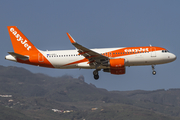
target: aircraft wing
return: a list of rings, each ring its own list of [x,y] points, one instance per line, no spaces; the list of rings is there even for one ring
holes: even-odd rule
[[[29,58],[30,57],[26,56],[12,52],[8,52],[9,54],[16,58],[23,60],[28,60]]]
[[[96,63],[96,65],[102,64],[108,60],[109,60],[109,58],[96,52],[85,47],[77,43],[68,32],[67,34],[72,44],[77,48],[80,55],[82,55],[89,60],[90,63]]]

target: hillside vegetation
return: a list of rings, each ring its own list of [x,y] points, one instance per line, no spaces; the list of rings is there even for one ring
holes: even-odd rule
[[[84,82],[84,77],[74,78],[70,76],[55,77],[51,77],[43,74],[35,74],[23,68],[13,67],[8,67],[0,66],[0,120],[8,119],[19,120],[23,119],[30,120],[84,120],[127,120],[125,119],[132,120],[180,120],[180,89],[161,90],[149,91],[138,90],[136,91],[108,91],[104,89],[96,88],[96,86]]]

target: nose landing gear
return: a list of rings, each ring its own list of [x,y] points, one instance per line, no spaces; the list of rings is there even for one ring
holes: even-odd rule
[[[155,68],[153,64],[152,66],[152,70],[153,70],[152,74],[155,75],[156,75],[156,71],[154,70]]]

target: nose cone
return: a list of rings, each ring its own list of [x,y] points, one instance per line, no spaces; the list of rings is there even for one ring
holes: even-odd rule
[[[172,61],[175,61],[177,57],[175,56],[177,55],[172,54],[169,56]]]

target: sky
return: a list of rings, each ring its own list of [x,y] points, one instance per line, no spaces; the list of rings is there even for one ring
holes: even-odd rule
[[[178,0],[135,0],[75,0],[33,0],[29,1],[19,0],[0,0],[0,33],[1,39],[0,50],[0,65],[7,66],[13,66],[22,67],[29,70],[34,73],[41,73],[56,77],[66,75],[70,75],[77,79],[80,75],[84,75],[86,84],[92,83],[97,87],[106,89],[111,91],[114,90],[124,91],[135,90],[152,90],[163,89],[180,88],[180,76],[179,72],[180,64],[179,58],[180,52],[179,53],[180,39],[180,1]],[[156,65],[155,68],[157,74],[152,76],[152,70],[151,66],[146,66],[126,67],[126,75],[114,75],[101,71],[99,72],[100,78],[99,80],[94,80],[92,70],[78,69],[70,69],[66,70],[62,69],[55,69],[32,66],[9,61],[4,59],[7,54],[13,50],[8,31],[6,26],[17,26],[36,47],[41,50],[58,50],[75,49],[73,45],[70,42],[66,34],[68,32],[80,44],[88,48],[101,48],[122,47],[145,46],[149,46],[149,45],[162,47],[167,49],[178,57],[175,62],[161,65]]]

